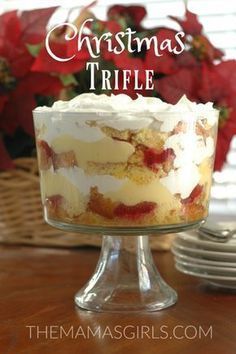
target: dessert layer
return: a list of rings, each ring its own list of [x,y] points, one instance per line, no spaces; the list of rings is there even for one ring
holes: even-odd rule
[[[41,173],[41,184],[43,199],[52,195],[61,194],[65,199],[72,200],[72,203],[75,207],[75,214],[79,213],[79,209],[76,209],[78,205],[76,194],[78,194],[78,199],[83,196],[88,198],[92,187],[96,187],[99,192],[103,194],[105,198],[109,198],[114,202],[120,202],[130,206],[145,201],[155,202],[159,204],[166,204],[168,207],[176,205],[176,198],[171,194],[167,188],[160,183],[159,179],[154,180],[150,183],[141,185],[127,179],[118,179],[108,175],[97,175],[90,176],[85,174],[81,168],[75,167],[73,168],[60,168],[55,172],[51,170],[43,171]]]
[[[203,105],[190,102],[185,96],[174,106],[164,103],[156,98],[147,98],[140,96],[134,101],[125,95],[111,96],[84,94],[68,102],[57,101],[51,108],[37,108],[34,113],[41,182],[42,198],[48,217],[76,224],[121,226],[150,225],[185,223],[203,219],[207,214],[209,195],[210,191],[218,113],[210,104]]]
[[[48,169],[52,164],[56,170],[61,167],[70,167],[77,166],[84,169],[84,172],[89,175],[97,175],[109,174],[121,179],[127,177],[142,184],[159,177],[160,183],[168,189],[170,193],[175,194],[179,193],[182,198],[186,198],[200,181],[199,165],[205,160],[213,156],[214,150],[214,141],[212,137],[207,137],[205,140],[202,136],[190,133],[179,133],[166,137],[166,141],[163,140],[163,136],[152,143],[150,131],[146,135],[142,129],[143,135],[135,135],[129,142],[115,139],[107,136],[99,141],[89,143],[76,139],[69,135],[60,135],[52,141],[51,146],[48,145],[46,153],[52,161],[44,164],[41,168]],[[148,147],[143,144],[156,147],[154,148]],[[41,150],[38,155],[43,155]],[[162,150],[158,150],[162,145]]]
[[[82,167],[86,166],[88,162],[92,161],[96,161],[98,163],[110,163],[126,162],[129,158],[135,151],[134,147],[129,143],[115,140],[109,137],[105,137],[98,141],[89,143],[76,139],[69,135],[60,135],[52,141],[51,146],[55,153],[58,154],[69,151],[73,151],[75,155],[78,165]]]

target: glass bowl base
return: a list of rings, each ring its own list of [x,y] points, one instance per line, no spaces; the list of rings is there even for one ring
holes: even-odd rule
[[[203,220],[184,224],[166,225],[162,225],[150,227],[102,227],[77,225],[50,219],[45,214],[47,223],[54,227],[67,231],[72,231],[80,233],[88,233],[103,234],[103,241],[100,256],[94,273],[91,278],[75,296],[75,302],[77,306],[85,310],[101,312],[149,312],[161,310],[175,304],[177,300],[177,294],[162,278],[155,265],[150,248],[148,234],[156,234],[173,233],[198,227],[205,221]]]
[[[147,226],[131,226],[127,227],[119,226],[98,226],[75,224],[51,218],[45,213],[44,217],[46,222],[53,227],[66,231],[70,232],[74,232],[91,234],[114,235],[120,236],[121,235],[141,235],[143,234],[148,235],[155,234],[159,235],[162,234],[182,232],[188,230],[200,227],[201,224],[205,222],[206,219],[202,219],[190,222],[181,223],[175,224],[167,224]]]
[[[83,309],[95,312],[151,312],[161,310],[169,307],[173,305],[177,302],[177,293],[171,288],[165,283],[165,287],[160,288],[158,292],[157,291],[149,292],[144,294],[138,289],[124,288],[120,287],[115,289],[94,289],[92,295],[86,288],[79,291],[75,296],[75,302],[77,306]],[[94,293],[97,295],[94,297]]]
[[[103,243],[100,257],[95,271],[88,283],[75,295],[75,304],[81,308],[92,311],[105,312],[148,312],[160,310],[168,307],[176,303],[177,299],[177,293],[169,286],[164,281],[157,270],[153,260],[149,245],[148,236],[103,236]]]

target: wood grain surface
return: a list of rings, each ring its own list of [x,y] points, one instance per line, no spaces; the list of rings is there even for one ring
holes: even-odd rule
[[[199,280],[182,274],[175,270],[172,255],[168,252],[154,252],[154,258],[164,278],[173,287],[178,291],[179,299],[176,305],[168,309],[156,313],[128,314],[117,314],[93,313],[77,309],[74,305],[73,297],[77,290],[82,287],[92,274],[100,252],[96,249],[88,248],[72,250],[53,249],[24,247],[0,246],[0,354],[106,354],[127,354],[132,353],[141,354],[178,354],[236,354],[236,294],[232,292],[219,291],[206,285]]]

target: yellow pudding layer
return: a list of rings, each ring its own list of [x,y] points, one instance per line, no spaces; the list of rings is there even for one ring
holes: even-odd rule
[[[75,154],[77,162],[80,167],[86,167],[87,163],[91,161],[96,161],[96,163],[118,163],[127,162],[130,156],[134,153],[135,149],[130,143],[115,140],[109,137],[105,137],[99,141],[93,142],[87,142],[81,141],[69,135],[61,135],[52,141],[51,146],[55,153],[61,153],[69,151],[73,151]]]
[[[212,165],[213,163],[212,158],[207,158],[203,160],[203,161],[199,166],[200,180],[200,184],[205,186],[206,201],[208,202],[209,196],[210,198],[210,193],[212,181],[212,172],[211,174],[212,169]]]
[[[144,201],[156,202],[158,204],[168,205],[168,209],[171,208],[176,207],[176,200],[175,196],[170,193],[167,188],[166,188],[160,183],[157,178],[150,183],[143,185],[139,185],[132,181],[128,181],[117,191],[104,194],[105,197],[109,198],[113,201],[118,201],[126,205],[134,205]]]

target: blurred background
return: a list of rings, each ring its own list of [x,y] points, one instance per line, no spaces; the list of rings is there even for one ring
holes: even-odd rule
[[[32,129],[32,110],[36,105],[51,104],[55,99],[72,97],[79,93],[88,91],[87,78],[84,69],[85,64],[89,59],[85,56],[84,61],[80,63],[78,61],[69,67],[55,66],[45,55],[45,49],[42,44],[47,30],[56,24],[69,20],[79,27],[83,19],[93,16],[96,21],[93,31],[100,34],[116,23],[125,28],[130,26],[141,35],[155,33],[161,30],[175,31],[183,30],[188,35],[189,49],[177,59],[178,71],[171,71],[164,62],[156,64],[161,70],[156,72],[156,79],[162,82],[154,95],[172,103],[184,93],[191,99],[201,102],[213,101],[216,107],[220,109],[221,115],[217,156],[210,208],[210,214],[231,217],[236,216],[236,60],[236,1],[228,0],[191,0],[187,1],[177,0],[155,0],[139,1],[127,0],[111,1],[107,0],[93,1],[63,0],[0,0],[0,171],[0,183],[1,193],[5,193],[6,187],[5,181],[16,183],[20,175],[13,171],[18,167],[35,175],[36,170],[29,161],[21,163],[16,158],[35,158],[34,135]],[[185,79],[181,76],[183,82],[172,102],[167,93],[171,80],[179,81],[180,74],[189,75],[195,70],[199,70],[203,87],[197,93],[192,91],[186,86]],[[121,67],[125,63],[116,62],[104,56],[101,64],[105,67]],[[55,46],[62,50],[61,32],[55,38]],[[140,63],[146,63],[147,56],[145,50],[143,56],[138,59]],[[5,212],[5,219],[0,224],[6,223],[9,212],[8,208]],[[126,64],[127,69],[133,59],[128,57]],[[127,92],[132,96],[135,92]]]

